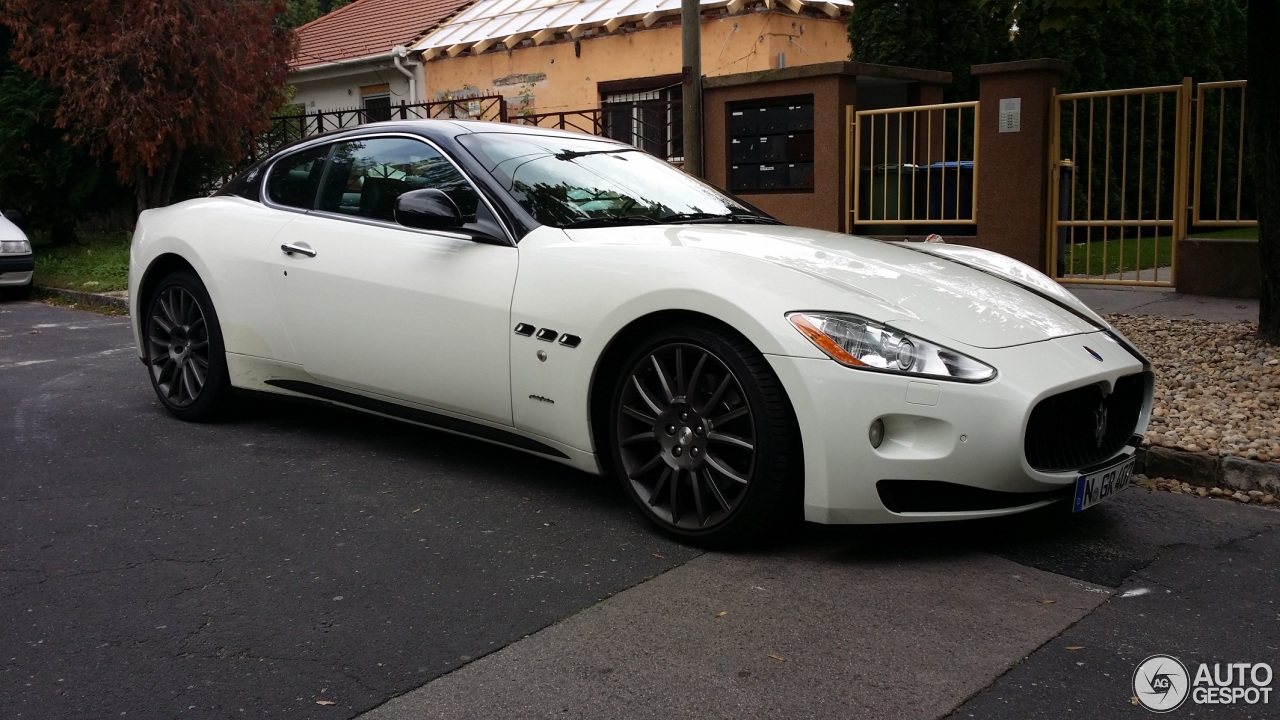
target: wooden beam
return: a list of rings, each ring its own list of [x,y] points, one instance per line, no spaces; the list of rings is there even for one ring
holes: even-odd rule
[[[611,33],[615,31],[628,20],[628,18],[620,17],[615,17],[606,22],[604,26],[606,33]]]
[[[432,47],[421,51],[421,56],[423,61],[429,61],[439,56],[444,49],[440,47]]]
[[[829,16],[834,18],[839,16],[841,12],[841,8],[830,2],[823,2],[820,6],[823,12]]]
[[[568,33],[571,38],[576,39],[582,36],[591,26],[589,23],[582,23],[572,26],[568,31]]]
[[[482,53],[498,42],[498,38],[487,38],[472,45],[471,50],[473,54],[478,54]]]
[[[556,34],[556,30],[552,28],[545,28],[535,33],[532,37],[535,45],[539,45],[553,38]]]
[[[735,14],[740,12],[746,5],[746,0],[731,0],[727,3],[726,7],[729,14]]]
[[[533,32],[520,32],[508,36],[503,39],[502,42],[508,49],[514,49],[519,43],[533,35]]]
[[[470,47],[472,43],[459,43],[449,47],[446,51],[446,54],[450,57],[456,57]]]
[[[782,4],[795,13],[800,14],[803,10],[804,4],[799,0],[779,0]]]

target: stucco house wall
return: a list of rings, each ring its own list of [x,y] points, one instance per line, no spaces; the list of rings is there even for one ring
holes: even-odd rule
[[[540,113],[598,107],[600,97],[597,83],[678,74],[681,70],[681,40],[678,20],[648,28],[622,29],[606,34],[596,29],[576,40],[563,40],[541,45],[523,44],[512,50],[496,50],[453,57],[440,56],[424,63],[424,87],[420,97],[429,100],[490,89],[507,97],[514,106],[523,106],[523,98],[531,99],[526,111]],[[707,77],[775,68],[847,60],[850,52],[844,19],[771,11],[702,18],[702,70]]]

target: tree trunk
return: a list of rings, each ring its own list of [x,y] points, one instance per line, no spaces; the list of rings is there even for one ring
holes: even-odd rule
[[[177,179],[183,155],[182,149],[175,149],[170,152],[169,159],[158,172],[149,173],[140,167],[134,174],[134,186],[137,215],[147,209],[166,206],[171,202],[173,190]]]
[[[1247,59],[1246,122],[1249,146],[1254,162],[1254,191],[1257,197],[1261,275],[1259,330],[1262,337],[1274,344],[1280,344],[1280,203],[1276,200],[1280,195],[1280,72],[1276,72],[1276,60],[1273,46],[1280,33],[1280,0],[1249,0],[1247,22]]]

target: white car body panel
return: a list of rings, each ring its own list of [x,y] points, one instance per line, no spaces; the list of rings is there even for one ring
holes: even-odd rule
[[[273,246],[279,255],[279,243],[272,245],[274,235],[299,216],[235,197],[217,197],[189,201],[172,207],[145,211],[139,218],[132,246],[129,279],[130,314],[134,318],[142,317],[141,283],[145,269],[158,257],[168,254],[180,257],[194,268],[214,300],[228,352],[275,359],[281,362],[296,364],[299,360],[276,309],[270,285],[269,251]],[[140,329],[134,322],[135,339],[141,349]]]
[[[511,425],[511,394],[507,369],[511,338],[510,309],[519,255],[515,248],[476,243],[467,238],[321,216],[300,215],[277,235],[270,248],[264,248],[276,305],[303,367],[319,381],[393,397]],[[281,252],[280,245],[290,243],[314,250],[316,257]]]

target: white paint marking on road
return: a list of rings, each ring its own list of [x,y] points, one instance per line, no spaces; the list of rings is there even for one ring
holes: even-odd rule
[[[35,360],[23,361],[1,365],[0,366],[0,370],[22,367],[55,362],[52,358],[45,360]]]
[[[62,326],[56,323],[50,324],[49,322],[45,324],[38,324],[31,327],[36,329],[55,328]]]
[[[1127,598],[1145,595],[1151,593],[1150,588],[1135,588],[1126,591],[1120,596],[1123,598]]]

